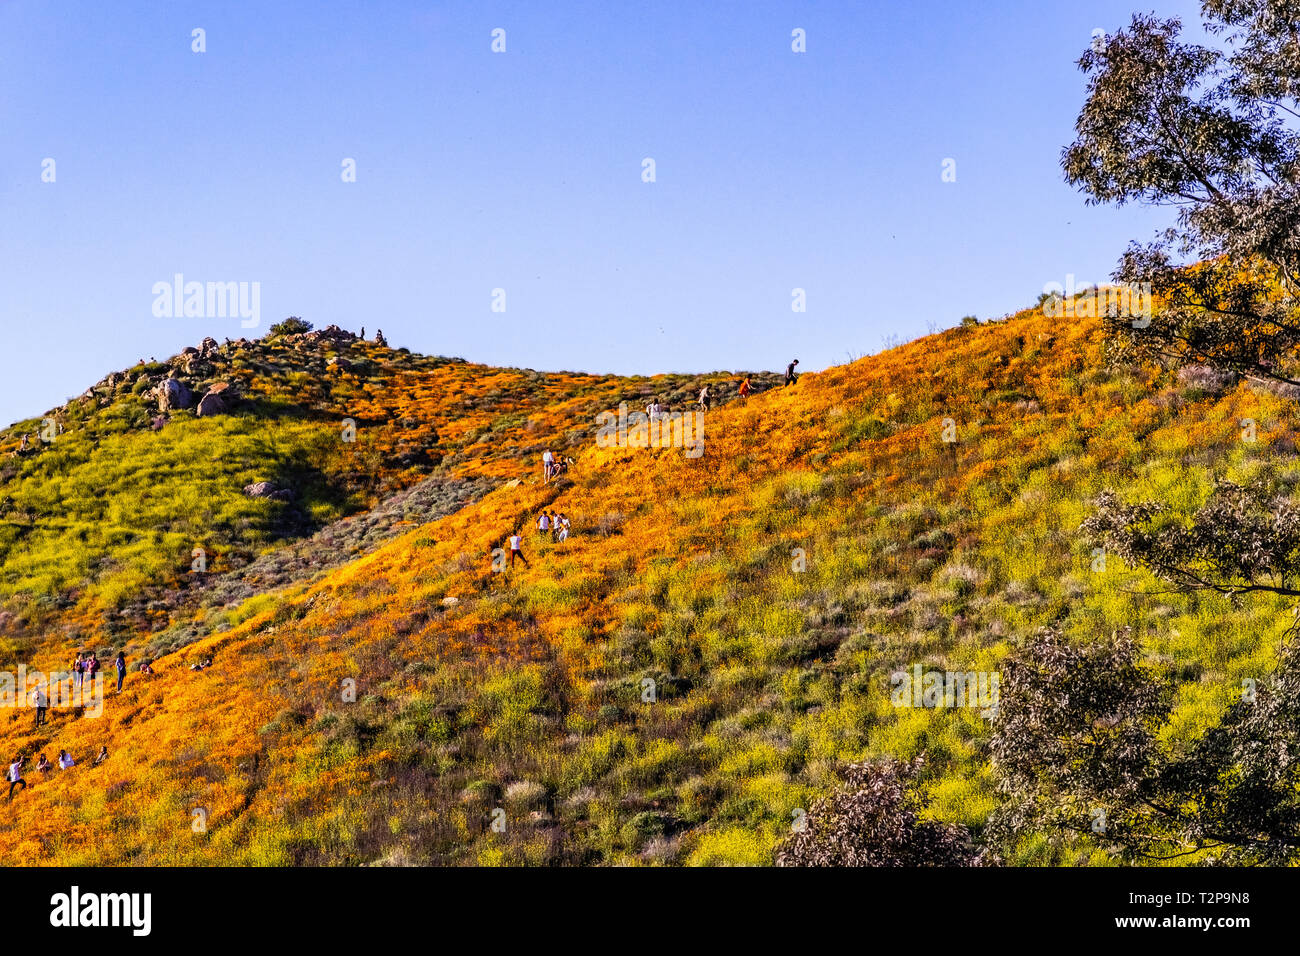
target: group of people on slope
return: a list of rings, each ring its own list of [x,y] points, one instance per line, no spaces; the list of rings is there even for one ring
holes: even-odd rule
[[[540,535],[550,534],[553,542],[558,543],[566,541],[570,535],[571,527],[570,519],[565,514],[544,509],[539,516],[537,526]],[[516,560],[520,560],[527,566],[531,565],[522,550],[523,536],[517,529],[507,537],[508,554],[508,566],[513,567]]]
[[[570,520],[562,513],[549,512],[544,509],[538,519],[538,531],[543,534],[550,532],[553,542],[561,542],[568,539],[570,529]]]
[[[9,787],[7,799],[12,800],[15,790],[22,790],[28,786],[23,773],[27,758],[20,753],[9,766],[8,775]],[[57,765],[60,770],[67,770],[76,765],[76,761],[68,751],[60,749],[57,758]],[[45,776],[52,772],[55,766],[43,752],[39,755],[36,765],[36,770]],[[91,762],[91,766],[98,766],[108,759],[108,748],[102,745],[99,752]]]
[[[570,521],[563,513],[557,514],[543,510],[538,520],[538,531],[544,534],[550,532],[553,542],[562,542],[568,538],[570,531]],[[562,474],[573,463],[573,459],[558,460],[548,447],[542,455],[544,479],[546,483]],[[508,566],[513,567],[517,559],[529,566],[528,560],[522,551],[522,535],[517,529],[507,539],[509,556]],[[650,422],[655,422],[667,414],[665,408],[656,397],[644,410]],[[703,411],[708,411],[712,398],[708,383],[701,388],[696,404]],[[796,383],[798,378],[796,370],[799,360],[795,359],[787,366],[784,384],[788,386]],[[739,385],[738,394],[742,401],[747,401],[752,389],[750,376],[746,376]]]
[[[645,412],[652,423],[667,413],[657,398],[645,408]],[[707,411],[712,400],[712,395],[707,382],[701,389],[696,404],[700,410]],[[799,359],[794,359],[787,367],[784,384],[788,386],[796,383],[798,378],[796,367],[799,363]],[[739,398],[745,402],[751,394],[752,388],[750,376],[746,375],[739,385],[738,392]]]
[[[542,458],[544,477],[544,483],[561,476],[575,463],[572,457],[557,458],[549,448],[544,451]]]
[[[72,664],[74,688],[81,688],[89,681],[93,681],[101,668],[101,662],[94,651],[78,652]],[[8,777],[9,784],[8,799],[12,799],[15,789],[21,790],[28,786],[22,774],[27,758],[20,753],[9,766]],[[39,687],[30,695],[36,712],[35,728],[48,724],[49,699],[44,690]],[[119,652],[113,662],[117,677],[117,692],[121,692],[127,668],[124,652]],[[69,769],[77,763],[68,751],[60,750],[56,765],[63,770]],[[42,752],[36,761],[36,769],[43,774],[51,772],[55,766]],[[209,656],[191,665],[190,670],[200,671],[212,666],[213,658]],[[138,666],[142,675],[153,675],[152,661],[146,657]],[[92,761],[92,766],[97,766],[108,758],[107,746],[102,746],[100,751]]]
[[[94,651],[77,653],[71,667],[74,694],[93,681],[100,670],[101,664]],[[49,699],[43,688],[39,687],[31,693],[31,699],[35,714],[34,728],[38,728],[48,723]],[[126,666],[124,652],[119,652],[114,661],[117,677],[116,689],[120,694],[126,671]]]
[[[101,662],[93,650],[86,652],[78,652],[72,664],[72,671],[75,687],[80,687],[86,679],[93,681],[101,666]],[[114,666],[117,676],[116,690],[120,693],[126,672],[126,665],[124,652],[119,651],[114,661]]]

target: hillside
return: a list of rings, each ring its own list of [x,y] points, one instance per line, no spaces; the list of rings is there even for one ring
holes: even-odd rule
[[[724,398],[738,385],[732,376],[666,376],[638,379],[490,368],[457,360],[421,356],[332,329],[218,344],[211,339],[166,361],[111,374],[65,405],[0,432],[0,649],[21,658],[35,637],[59,630],[70,646],[133,642],[148,634],[151,654],[169,651],[193,629],[172,629],[199,605],[224,605],[254,589],[239,583],[280,584],[357,553],[411,522],[447,513],[504,481],[527,474],[547,446],[562,455],[594,433],[596,414],[623,399],[642,406],[652,394],[682,405],[705,380]],[[192,396],[183,408],[160,393],[170,379]],[[222,410],[199,416],[201,397],[217,389]],[[281,491],[253,498],[244,489],[262,481]],[[756,376],[755,388],[771,387],[777,376]],[[195,548],[203,549],[203,572],[194,572]]]
[[[927,757],[925,781],[936,817],[980,828],[995,803],[978,712],[892,707],[889,674],[916,666],[988,671],[1037,627],[1055,623],[1078,639],[1136,625],[1149,658],[1177,684],[1175,728],[1190,735],[1216,718],[1246,677],[1267,671],[1287,620],[1271,598],[1238,608],[1219,598],[1144,594],[1148,579],[1114,561],[1100,572],[1077,529],[1103,488],[1193,509],[1218,477],[1244,475],[1264,462],[1294,470],[1288,399],[1241,382],[1106,367],[1097,319],[1056,320],[1030,309],[1000,321],[954,329],[773,389],[737,401],[734,375],[706,376],[725,401],[707,415],[704,452],[596,447],[594,415],[657,394],[681,408],[697,377],[633,379],[492,369],[351,340],[260,340],[143,367],[134,381],[107,381],[55,413],[64,431],[37,455],[0,459],[0,634],[7,667],[65,668],[75,647],[128,648],[133,672],[99,719],[56,712],[50,725],[33,731],[31,710],[17,709],[0,726],[0,746],[10,753],[111,751],[106,764],[36,780],[3,811],[3,860],[9,864],[767,863],[797,812],[834,785],[845,763],[878,754]],[[229,381],[242,397],[229,415],[176,413],[154,429],[156,382],[186,365],[195,392]],[[1011,863],[1105,863],[1103,847],[1083,844],[1065,856],[1027,838]],[[530,566],[494,572],[491,551],[521,525]],[[535,457],[548,443],[576,461],[559,482],[541,483]],[[532,530],[542,507],[569,514],[574,536],[558,544]],[[288,502],[245,497],[242,487],[261,480],[292,488]],[[215,559],[201,583],[187,574],[196,543]],[[0,434],[0,455],[13,450],[39,418]],[[140,655],[160,656],[152,678],[134,672]],[[356,443],[337,440],[343,417],[357,422]],[[1242,419],[1256,422],[1255,441],[1242,441]]]

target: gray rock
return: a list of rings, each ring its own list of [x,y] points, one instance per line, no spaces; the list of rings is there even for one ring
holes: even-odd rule
[[[281,501],[289,501],[292,497],[292,492],[288,489],[279,488],[271,481],[260,481],[245,486],[243,490],[244,494],[250,497]]]
[[[186,385],[174,378],[168,378],[159,384],[155,390],[158,400],[158,411],[163,412],[190,408],[194,403],[194,397],[192,392]]]

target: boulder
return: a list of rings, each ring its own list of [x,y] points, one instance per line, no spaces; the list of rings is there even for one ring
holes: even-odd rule
[[[206,394],[199,402],[196,411],[196,416],[201,417],[209,416],[226,413],[228,409],[224,401],[218,395]]]
[[[158,408],[160,412],[165,412],[190,408],[194,402],[194,397],[192,392],[186,385],[174,378],[168,378],[159,384],[155,390],[158,400]]]
[[[244,494],[250,497],[281,501],[289,501],[292,497],[292,492],[288,489],[279,488],[271,481],[260,481],[245,486],[243,490]]]
[[[200,354],[206,357],[217,351],[219,347],[217,341],[211,337],[205,337],[200,344]]]
[[[213,385],[200,400],[195,414],[200,417],[228,412],[235,399],[235,394],[229,383],[220,382]]]

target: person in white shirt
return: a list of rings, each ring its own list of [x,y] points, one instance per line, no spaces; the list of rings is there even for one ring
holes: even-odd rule
[[[47,723],[46,712],[48,705],[48,699],[43,691],[39,688],[31,694],[36,711],[36,716],[35,727],[39,728],[43,724]]]
[[[558,541],[565,541],[569,535],[570,527],[570,521],[563,513],[558,518],[559,526]]]
[[[510,535],[508,540],[510,552],[509,566],[513,567],[516,557],[522,560],[527,567],[529,562],[522,552],[521,548],[522,540],[522,536],[517,533]]]
[[[9,768],[8,777],[10,784],[8,798],[11,801],[15,787],[25,789],[27,785],[22,775],[22,768],[25,761],[24,757],[18,756]]]
[[[543,533],[549,530],[550,524],[549,514],[543,510],[538,522],[538,530]]]
[[[59,768],[66,770],[74,766],[75,762],[70,754],[63,750],[60,750],[58,761]]]
[[[542,458],[544,469],[544,479],[548,483],[554,470],[554,457],[550,449],[544,451]]]

